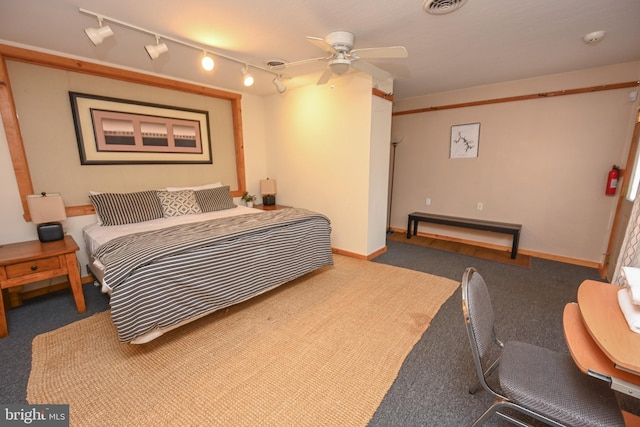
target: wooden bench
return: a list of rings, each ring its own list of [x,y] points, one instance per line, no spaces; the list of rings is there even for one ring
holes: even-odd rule
[[[408,215],[407,239],[411,238],[411,232],[413,229],[413,235],[417,235],[418,225],[419,222],[426,222],[444,225],[460,227],[493,232],[509,234],[513,236],[511,255],[511,259],[516,259],[520,233],[522,226],[521,224],[515,224],[498,222],[475,219],[448,216],[419,212],[414,212]]]

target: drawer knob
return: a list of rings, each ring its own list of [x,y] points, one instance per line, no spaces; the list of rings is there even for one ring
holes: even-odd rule
[[[32,271],[36,271],[38,268],[38,266],[36,265],[32,265],[31,268]]]

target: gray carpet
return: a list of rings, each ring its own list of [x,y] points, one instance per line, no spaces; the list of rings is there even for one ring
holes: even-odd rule
[[[559,351],[567,352],[562,330],[562,311],[565,304],[576,299],[577,286],[585,279],[600,279],[594,269],[553,262],[534,258],[530,269],[512,266],[399,242],[388,241],[389,250],[373,261],[430,273],[459,281],[466,267],[475,266],[487,282],[496,313],[496,331],[503,340],[519,339]],[[475,380],[470,351],[462,318],[459,289],[442,307],[425,334],[406,359],[398,377],[370,422],[370,426],[468,426],[491,402],[491,398],[481,391],[472,396],[466,390]],[[32,300],[22,307],[8,311],[9,337],[0,340],[0,403],[26,403],[26,388],[31,362],[31,342],[36,335],[49,331],[108,308],[107,298],[91,285],[84,285],[88,311],[82,315],[77,314],[70,292],[66,291]]]
[[[601,280],[595,269],[576,266],[534,258],[530,269],[502,264],[397,242],[388,241],[389,251],[373,261],[427,272],[459,281],[465,269],[470,266],[477,268],[487,283],[496,316],[496,334],[504,341],[514,340],[525,341],[562,352],[568,352],[563,336],[562,313],[565,304],[576,300],[577,288],[582,281],[588,279]],[[396,380],[368,426],[469,426],[494,400],[482,390],[471,396],[467,390],[476,380],[471,353],[461,311],[461,293],[459,288],[442,307],[421,339],[408,356]],[[637,399],[623,397],[623,406],[637,413]],[[510,425],[494,417],[486,425],[497,426]]]

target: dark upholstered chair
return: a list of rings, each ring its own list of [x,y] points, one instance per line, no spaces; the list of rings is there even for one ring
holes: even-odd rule
[[[462,308],[479,382],[469,390],[472,394],[481,386],[497,399],[476,421],[473,425],[481,425],[494,414],[516,425],[527,426],[522,420],[514,418],[512,411],[503,411],[510,408],[553,426],[625,426],[623,416],[615,395],[605,382],[582,373],[569,355],[526,343],[514,341],[503,344],[496,337],[494,329],[494,313],[485,281],[474,268],[467,268],[462,279]],[[489,377],[496,368],[500,387],[491,384]],[[494,346],[498,347],[497,356],[491,354]]]

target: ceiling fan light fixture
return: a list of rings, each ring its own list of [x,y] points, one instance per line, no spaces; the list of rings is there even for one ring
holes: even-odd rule
[[[114,34],[111,28],[107,25],[103,26],[103,18],[98,17],[99,28],[93,28],[89,27],[84,30],[86,34],[94,45],[98,45],[102,43],[106,39]]]
[[[428,13],[434,15],[441,15],[453,12],[461,8],[465,4],[467,0],[425,0],[423,3],[423,10]]]
[[[349,69],[350,65],[350,61],[348,59],[344,58],[337,58],[333,60],[332,60],[329,65],[333,73],[340,75],[346,73]]]
[[[156,45],[154,45],[150,44],[145,46],[145,48],[148,54],[152,60],[154,60],[158,58],[161,54],[167,52],[168,50],[168,46],[164,43],[160,43],[160,37],[156,35]]]

